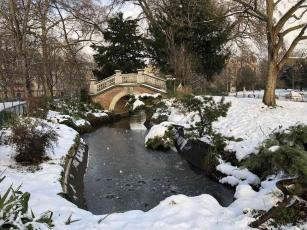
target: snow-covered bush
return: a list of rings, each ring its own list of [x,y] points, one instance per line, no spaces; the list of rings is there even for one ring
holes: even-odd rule
[[[131,112],[135,112],[139,110],[141,110],[145,108],[145,103],[137,97],[132,95],[129,99],[128,102],[129,111]]]
[[[74,99],[70,99],[72,100],[62,100],[51,103],[53,104],[50,106],[51,110],[52,110],[56,111],[64,115],[68,115],[72,117],[86,119],[88,114],[93,113],[97,113],[102,112],[101,108],[99,104],[91,103],[86,103],[79,101],[81,100]]]
[[[214,133],[212,126],[213,122],[217,121],[221,117],[225,117],[230,106],[230,103],[225,103],[225,102],[223,97],[218,103],[212,97],[202,96],[185,95],[178,100],[179,108],[184,112],[194,113],[193,119],[196,121],[190,125],[192,126],[188,129],[192,132],[191,133],[200,138],[204,136],[212,136]]]
[[[163,122],[160,124],[156,125],[151,128],[145,139],[145,145],[148,149],[149,148],[156,150],[159,149],[166,150],[173,146],[173,142],[171,132],[172,127],[172,123],[168,122]]]
[[[15,120],[11,127],[11,135],[9,138],[10,143],[14,145],[16,149],[17,154],[14,159],[18,162],[28,164],[39,163],[45,159],[46,159],[45,152],[46,149],[52,146],[55,141],[57,141],[58,136],[56,132],[49,125],[42,121],[37,119],[27,118],[20,118]]]
[[[33,212],[29,210],[28,201],[29,203],[30,194],[26,192],[25,193],[20,190],[20,186],[15,189],[11,186],[1,195],[0,193],[0,229],[46,229],[53,226],[53,222],[52,217],[53,213],[49,211],[43,213],[36,217]],[[0,180],[0,184],[4,178],[3,176]]]
[[[170,112],[168,108],[168,107],[164,101],[161,101],[155,105],[155,111],[152,116],[151,118],[151,122],[154,124],[158,124],[168,120],[169,114],[170,116]]]
[[[154,105],[156,100],[162,97],[161,96],[160,94],[150,94],[144,93],[142,94],[132,95],[128,96],[131,98],[129,98],[127,106],[128,106],[130,112],[134,112],[136,111],[145,109],[146,106],[150,105],[150,106]]]
[[[250,170],[259,176],[263,179],[271,175],[283,174],[286,176],[294,177],[298,177],[298,180],[301,185],[306,188],[307,186],[307,126],[299,125],[300,126],[292,127],[285,131],[276,133],[269,139],[265,141],[263,145],[262,145],[258,154],[253,155],[247,159],[244,163]]]
[[[260,184],[260,180],[259,177],[249,171],[248,169],[244,168],[240,168],[236,166],[234,166],[221,160],[219,165],[215,168],[220,172],[227,176],[220,179],[220,182],[224,184],[226,183],[232,185],[230,186],[235,186],[241,183],[241,182],[248,183],[248,184],[256,186]]]
[[[107,122],[111,121],[110,115],[103,111],[101,109],[100,105],[93,103],[89,104],[81,102],[73,99],[69,101],[67,100],[54,101],[50,107],[51,110],[48,112],[47,119],[53,122],[64,124],[76,130],[81,134],[86,133],[92,131],[94,127],[98,127]]]

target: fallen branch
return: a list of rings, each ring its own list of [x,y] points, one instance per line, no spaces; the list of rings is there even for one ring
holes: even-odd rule
[[[299,204],[299,203],[298,199],[293,202],[292,202],[294,198],[290,193],[286,187],[287,186],[295,184],[297,179],[295,178],[291,178],[293,179],[287,179],[279,181],[276,183],[276,187],[281,190],[284,196],[283,200],[277,203],[277,204],[278,205],[273,207],[264,214],[260,216],[257,220],[253,221],[249,226],[253,228],[259,228],[259,227],[270,219],[276,217],[279,212],[282,209],[286,207],[291,207],[295,206]]]

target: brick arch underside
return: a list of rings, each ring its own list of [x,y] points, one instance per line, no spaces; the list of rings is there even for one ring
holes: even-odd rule
[[[112,90],[107,91],[102,94],[98,95],[93,98],[93,101],[100,104],[104,109],[107,109],[116,113],[120,113],[127,112],[127,107],[125,110],[126,99],[129,94],[140,94],[145,93],[154,94],[158,92],[151,90],[151,89],[139,86],[135,86],[133,87],[117,87],[110,89]]]

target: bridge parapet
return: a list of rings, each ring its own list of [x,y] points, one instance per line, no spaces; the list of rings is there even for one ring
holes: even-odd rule
[[[166,84],[166,80],[165,79],[150,75],[144,73],[144,70],[139,69],[138,73],[126,74],[122,74],[121,71],[115,71],[117,72],[113,75],[101,81],[97,81],[96,79],[92,79],[90,82],[90,92],[89,90],[90,95],[96,95],[108,90],[109,89],[115,86],[124,86],[141,85],[153,88],[154,89],[163,93],[167,92]]]

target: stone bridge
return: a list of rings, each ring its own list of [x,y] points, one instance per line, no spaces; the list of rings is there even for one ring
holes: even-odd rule
[[[142,94],[143,93],[154,94],[158,93],[165,94],[167,93],[166,81],[165,79],[150,75],[144,73],[144,70],[138,70],[138,73],[128,74],[123,74],[118,69],[115,74],[101,81],[97,81],[96,79],[91,79],[90,83],[90,87],[89,94],[94,102],[98,103],[105,109],[115,112],[116,114],[127,113],[128,110],[126,106],[125,106],[130,95]]]

